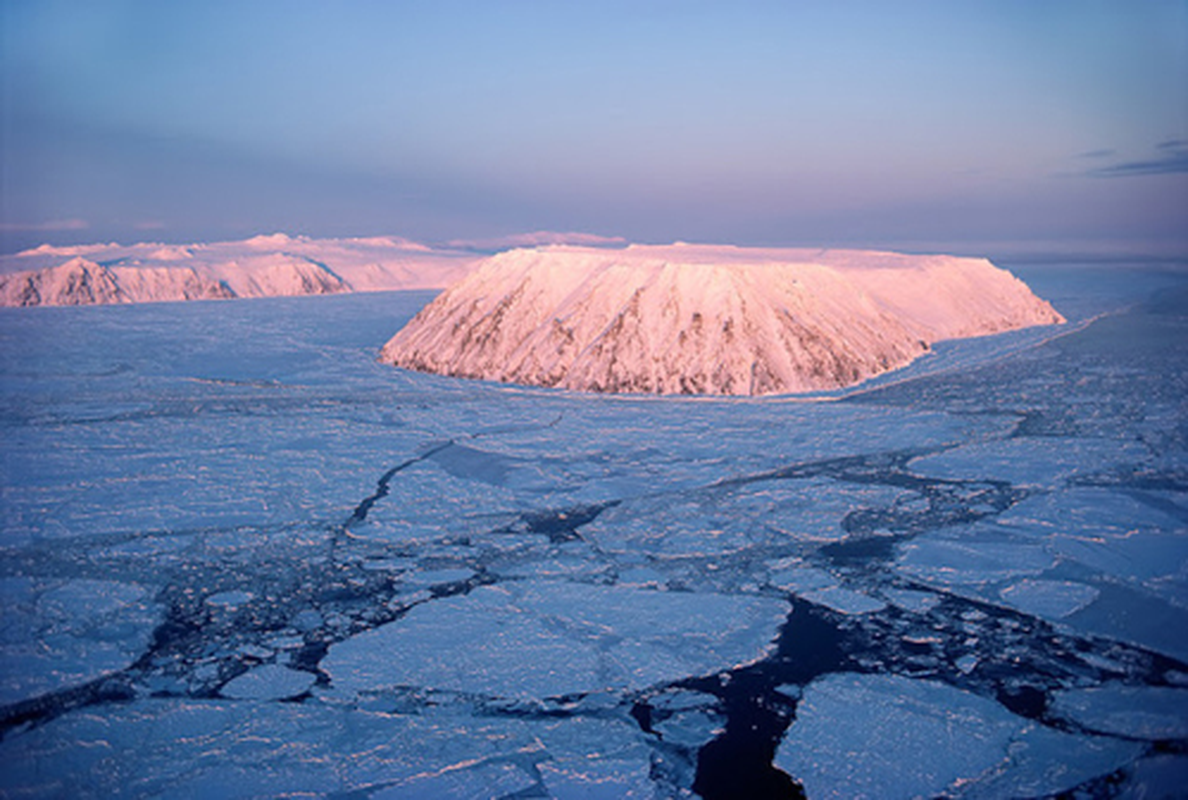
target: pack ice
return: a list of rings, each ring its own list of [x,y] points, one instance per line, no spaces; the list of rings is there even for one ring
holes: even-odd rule
[[[431,301],[432,291],[265,298],[251,303],[189,303],[0,309],[0,513],[0,797],[5,798],[722,798],[1176,798],[1188,783],[1188,286],[1188,274],[1160,265],[1018,267],[1069,319],[1068,325],[939,343],[928,358],[823,403],[796,398],[664,397],[555,391],[396,370],[375,361],[376,344]]]
[[[633,245],[619,251],[567,246],[515,250],[496,254],[426,307],[382,349],[382,361],[417,371],[576,390],[666,394],[760,395],[830,390],[850,385],[911,362],[939,340],[970,337],[1063,321],[1063,317],[1014,276],[983,259],[842,250],[767,249],[677,244],[666,246]]]

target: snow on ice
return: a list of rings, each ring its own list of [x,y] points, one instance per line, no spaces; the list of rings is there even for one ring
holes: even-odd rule
[[[0,543],[0,795],[17,796],[693,797],[807,796],[1175,797],[1188,782],[1188,641],[1185,404],[1188,391],[1184,279],[1175,272],[1134,270],[1123,287],[1065,267],[1025,271],[1060,297],[1070,325],[946,343],[900,372],[826,400],[608,396],[453,379],[392,369],[374,359],[380,344],[433,298],[425,291],[206,303],[0,309],[3,539]],[[155,255],[183,262],[187,248]]]
[[[781,745],[775,763],[802,779],[808,797],[839,798],[903,798],[957,796],[1039,797],[1051,794],[1128,763],[1142,753],[1142,747],[1131,742],[1067,735],[1012,714],[997,702],[939,683],[890,675],[858,675],[837,672],[808,685],[798,706],[798,719]],[[854,758],[855,752],[872,754],[867,758]]]
[[[693,675],[729,670],[760,659],[766,653],[788,605],[775,598],[641,590],[563,582],[522,581],[476,588],[467,594],[416,606],[403,618],[333,646],[322,665],[336,687],[351,691],[409,686],[503,697],[543,698],[607,691],[638,690]],[[418,660],[392,659],[387,654],[407,652],[427,654]]]

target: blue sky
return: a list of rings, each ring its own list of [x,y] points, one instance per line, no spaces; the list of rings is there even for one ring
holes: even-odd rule
[[[1,0],[3,167],[0,185],[0,244],[5,252],[42,242],[221,239],[277,230],[318,236],[392,233],[432,242],[544,229],[586,231],[644,241],[718,241],[742,244],[835,244],[978,252],[1188,252],[1188,0],[1029,2],[408,2],[73,2]]]

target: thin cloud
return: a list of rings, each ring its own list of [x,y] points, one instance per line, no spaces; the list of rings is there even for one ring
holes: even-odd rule
[[[1121,162],[1088,170],[1086,174],[1093,177],[1120,177],[1188,173],[1188,140],[1170,140],[1155,146],[1156,154],[1150,159]]]
[[[7,232],[49,232],[87,230],[90,226],[86,220],[78,219],[64,219],[39,222],[0,222],[0,231]]]
[[[1116,155],[1117,150],[1111,149],[1097,149],[1079,154],[1078,158],[1091,159],[1097,159],[1108,158]]]
[[[492,250],[501,250],[519,247],[531,247],[549,245],[618,246],[626,244],[626,240],[621,237],[608,237],[590,233],[538,231],[534,232],[482,239],[462,239],[452,240],[446,243],[450,248],[487,251]]]

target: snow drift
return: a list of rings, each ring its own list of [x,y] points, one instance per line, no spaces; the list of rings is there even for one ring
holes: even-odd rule
[[[1060,314],[1008,272],[982,259],[839,250],[761,249],[677,244],[669,246],[630,246],[621,251],[565,246],[515,250],[495,255],[428,305],[383,347],[381,361],[424,372],[578,390],[672,394],[758,395],[828,390],[850,385],[911,362],[937,341],[1064,321]]]

